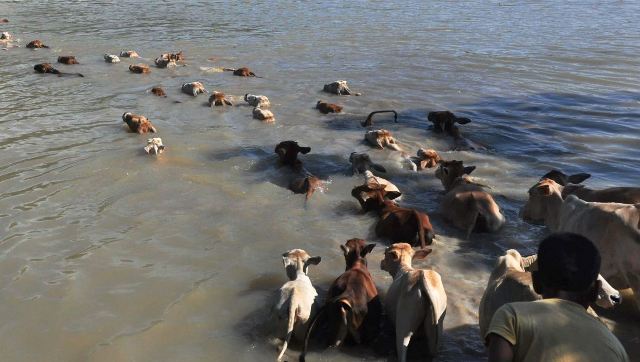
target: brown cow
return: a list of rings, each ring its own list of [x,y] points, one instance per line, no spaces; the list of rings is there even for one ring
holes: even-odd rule
[[[439,161],[441,161],[441,157],[439,155],[436,151],[432,149],[428,149],[420,148],[417,152],[417,157],[416,162],[418,170],[422,170],[434,167],[438,165]]]
[[[433,112],[429,112],[428,116],[428,120],[433,123],[434,127],[434,131],[440,133],[444,132],[453,137],[457,139],[461,138],[459,130],[455,123],[462,124],[466,124],[471,122],[470,118],[456,117],[452,112],[448,111],[435,111]]]
[[[140,57],[138,53],[136,51],[132,50],[124,50],[120,52],[120,57],[133,58],[138,58]]]
[[[153,133],[157,132],[156,128],[152,124],[145,116],[139,115],[134,114],[130,112],[127,112],[122,115],[123,120],[129,127],[131,131],[139,134],[143,134],[149,132],[153,132]]]
[[[329,330],[329,346],[339,346],[349,337],[357,343],[368,342],[378,335],[382,311],[382,305],[373,279],[367,268],[366,255],[373,250],[376,244],[368,244],[362,239],[349,239],[341,248],[344,254],[346,266],[345,272],[334,281],[329,289],[324,307],[314,318],[305,336],[305,341],[300,361],[304,361],[307,349],[308,341],[315,323],[321,315],[326,314]]]
[[[298,160],[297,157],[299,153],[306,154],[311,151],[311,147],[303,147],[299,146],[297,142],[293,141],[283,141],[278,144],[275,148],[274,152],[278,155],[280,162],[284,165],[290,166],[294,168],[300,168],[302,165],[302,161]]]
[[[233,105],[232,102],[228,100],[223,92],[213,91],[212,94],[209,99],[209,105],[212,106],[216,106]]]
[[[415,246],[417,234],[417,239],[422,249],[431,244],[435,235],[430,220],[427,214],[414,209],[404,208],[399,206],[392,200],[400,196],[400,192],[386,192],[383,184],[374,189],[369,185],[356,186],[352,191],[352,196],[357,199],[365,211],[374,210],[378,211],[380,219],[376,225],[375,231],[378,236],[387,238],[394,242],[408,242]]]
[[[222,70],[228,71],[232,71],[233,75],[245,77],[256,77],[256,75],[248,68],[246,67],[242,67],[237,69],[229,68],[225,68]]]
[[[75,56],[59,56],[57,60],[58,63],[60,63],[68,65],[79,64]]]
[[[138,74],[145,74],[150,73],[150,68],[145,64],[141,64],[133,65],[133,64],[129,66],[129,68],[130,72]]]
[[[392,135],[390,131],[383,129],[375,130],[368,131],[365,135],[365,140],[371,145],[380,149],[387,147],[397,151],[402,151],[396,140]]]
[[[484,190],[485,186],[472,181],[467,175],[475,170],[475,166],[465,167],[462,161],[440,161],[440,165],[435,174],[441,181],[446,193],[440,204],[440,211],[444,217],[456,227],[465,231],[468,238],[473,230],[495,232],[505,224],[505,218],[498,205],[490,194]]]
[[[41,48],[49,48],[49,46],[45,45],[41,40],[37,40],[37,39],[30,42],[26,45],[26,48],[34,49]]]
[[[84,77],[82,74],[78,73],[65,73],[61,72],[54,68],[51,64],[47,63],[40,63],[42,64],[38,64],[34,65],[34,69],[36,72],[46,74],[46,73],[55,74],[59,76],[64,76],[75,75],[80,77]]]
[[[159,97],[167,97],[165,90],[161,87],[154,87],[151,89],[151,93]]]
[[[338,113],[342,112],[343,107],[338,105],[329,103],[322,101],[318,101],[316,105],[316,109],[318,109],[321,113],[325,114],[332,113]]]
[[[308,200],[313,194],[317,190],[323,188],[324,182],[317,177],[307,172],[303,171],[301,176],[292,179],[289,184],[289,189],[293,192],[297,194],[305,194],[305,200]]]

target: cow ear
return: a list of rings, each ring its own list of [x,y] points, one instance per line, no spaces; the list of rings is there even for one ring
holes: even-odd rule
[[[315,256],[317,257],[310,257],[307,261],[306,263],[309,264],[318,265],[321,261],[321,257],[319,256]]]
[[[396,191],[390,191],[385,193],[385,197],[390,200],[393,200],[401,196],[402,195],[400,192]]]
[[[348,254],[349,250],[349,248],[348,247],[344,245],[340,245],[341,250],[342,250],[344,255],[346,256]]]
[[[457,118],[456,121],[457,123],[462,124],[467,124],[471,122],[472,121],[468,118],[464,118],[465,117],[461,118]]]
[[[306,154],[310,152],[311,150],[311,148],[309,147],[300,147],[299,150],[301,153]]]
[[[575,174],[568,177],[568,181],[571,183],[576,184],[578,184],[591,177],[591,175],[587,173],[577,173],[579,174]]]
[[[418,260],[426,258],[432,251],[433,250],[429,248],[425,248],[425,249],[416,250],[412,258],[412,260]]]
[[[472,173],[476,168],[476,166],[466,166],[468,167],[464,167],[464,171],[463,172],[468,175]]]
[[[360,254],[361,258],[362,256],[363,258],[373,250],[375,246],[375,244],[367,244],[363,249]]]

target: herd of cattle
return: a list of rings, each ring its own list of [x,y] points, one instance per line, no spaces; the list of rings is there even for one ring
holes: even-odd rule
[[[293,249],[283,254],[284,269],[289,280],[282,287],[273,313],[283,322],[279,334],[285,340],[277,358],[282,359],[292,336],[304,341],[300,360],[304,360],[308,342],[315,330],[323,329],[328,346],[339,346],[347,339],[356,343],[375,343],[385,318],[395,330],[395,342],[398,359],[405,362],[410,341],[419,337],[427,355],[435,355],[442,340],[443,322],[446,313],[447,297],[440,275],[434,270],[412,268],[412,261],[425,258],[432,250],[426,247],[432,244],[435,232],[427,214],[419,210],[399,206],[401,191],[390,181],[378,176],[386,171],[384,167],[374,162],[367,153],[352,153],[349,158],[354,173],[364,175],[364,183],[353,188],[351,193],[365,212],[374,211],[380,217],[374,229],[377,236],[395,243],[385,249],[380,267],[392,276],[393,280],[382,302],[367,265],[367,256],[376,246],[361,239],[351,239],[341,246],[347,269],[331,284],[322,307],[316,308],[317,293],[308,276],[308,266],[320,264],[321,257],[311,257],[305,250]],[[586,174],[568,175],[554,169],[542,177],[529,191],[529,197],[520,215],[527,222],[546,225],[550,230],[579,233],[593,241],[602,254],[601,284],[597,305],[609,309],[622,302],[618,289],[632,288],[640,308],[640,187],[622,187],[594,190],[580,184],[591,175]],[[472,232],[495,232],[505,224],[505,218],[487,186],[479,183],[469,176],[475,168],[457,160],[443,160],[435,149],[419,149],[414,158],[407,155],[388,129],[367,130],[364,139],[373,147],[401,152],[408,168],[414,171],[433,168],[444,189],[440,210],[442,217],[469,237]],[[536,255],[522,257],[517,250],[509,250],[497,260],[480,304],[479,315],[480,332],[484,334],[494,312],[505,303],[541,299],[533,290],[529,269],[536,263]],[[289,189],[310,198],[325,183],[306,169],[299,156],[312,150],[289,139],[277,144],[275,151],[282,166],[290,169]],[[470,123],[469,119],[456,116],[447,110],[427,114],[433,130],[451,137],[456,142],[465,141],[458,126]],[[267,96],[246,94],[243,99],[253,107],[253,117],[267,123],[275,120]],[[125,112],[122,118],[132,131],[141,134],[158,131],[145,116]],[[185,60],[183,52],[163,54],[154,61],[158,68],[167,68]],[[361,95],[350,90],[345,80],[324,85],[323,91],[337,95]],[[200,81],[182,84],[182,92],[194,96],[208,92]],[[233,105],[223,92],[214,91],[209,99],[210,106]],[[150,138],[144,150],[157,155],[165,149],[160,138]],[[315,107],[322,113],[340,113],[343,107],[320,100]],[[59,75],[78,74],[61,72],[48,63],[34,65],[35,72]],[[121,57],[139,57],[135,51],[122,51],[120,55],[104,54],[107,63],[119,63]],[[256,76],[247,68],[225,69],[239,76]],[[75,56],[59,56],[58,62],[68,65],[79,64]],[[128,69],[134,73],[149,73],[147,64],[132,65]],[[36,40],[27,44],[26,48],[49,48],[43,42]],[[382,112],[393,112],[397,121],[396,111],[378,111],[371,114],[361,126],[372,127],[372,115]],[[0,34],[0,41],[7,45],[14,40],[10,33]],[[167,97],[163,88],[155,87],[150,91],[155,95]]]

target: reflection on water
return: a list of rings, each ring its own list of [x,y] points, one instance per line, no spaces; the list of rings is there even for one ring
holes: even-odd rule
[[[640,153],[638,50],[637,3],[593,4],[479,2],[472,4],[409,1],[401,5],[375,1],[300,3],[278,2],[153,2],[138,0],[124,3],[4,1],[0,6],[0,16],[11,19],[0,30],[13,32],[22,45],[37,37],[53,47],[49,50],[10,49],[0,52],[0,316],[0,347],[6,360],[112,361],[117,360],[264,360],[276,355],[267,319],[272,292],[286,280],[279,254],[297,246],[324,258],[310,278],[323,291],[344,267],[338,245],[355,236],[380,242],[370,259],[371,271],[383,291],[391,279],[378,269],[383,243],[373,235],[374,216],[361,214],[349,190],[361,180],[349,175],[348,154],[367,151],[389,171],[388,178],[404,192],[403,204],[430,212],[438,237],[425,265],[440,271],[449,296],[445,341],[440,360],[482,360],[483,348],[477,334],[477,308],[494,258],[509,247],[530,253],[547,230],[523,223],[516,217],[531,184],[552,167],[592,174],[591,186],[637,185]],[[415,174],[402,170],[397,152],[372,150],[362,142],[364,130],[357,124],[375,109],[397,109],[400,115],[398,124],[382,117],[376,124],[392,130],[405,149],[436,148],[447,159],[462,159],[478,168],[473,174],[492,187],[509,221],[498,235],[474,235],[467,241],[436,214],[442,188],[430,172]],[[304,159],[309,170],[332,183],[305,206],[302,197],[286,191],[286,172],[276,167],[274,145],[289,138],[313,148]],[[474,120],[461,129],[465,136],[485,151],[451,151],[451,141],[429,132],[425,113],[446,108]],[[135,48],[148,64],[162,52],[184,50],[188,66],[171,69],[155,69],[148,76],[128,73],[129,58],[118,64],[105,64],[101,55]],[[127,110],[146,115],[155,123],[168,151],[156,159],[142,153],[147,137],[127,132],[120,117]],[[234,97],[239,106],[222,110],[205,107],[206,97],[191,98],[179,92],[181,83],[196,80]],[[86,78],[60,78],[32,73],[32,66],[64,54],[74,54],[82,64],[58,69],[83,73]],[[248,92],[270,97],[278,123],[266,126],[252,119],[240,96]],[[615,329],[633,358],[640,358],[637,324],[621,322]],[[336,97],[320,93],[323,83],[344,78],[361,97]],[[242,79],[226,73],[206,73],[200,67],[249,67],[265,78]],[[359,349],[342,353],[313,354],[313,360],[351,360],[377,357]],[[313,108],[320,98],[345,106],[345,114],[322,116]],[[160,84],[167,90],[168,99],[151,96],[147,90]]]

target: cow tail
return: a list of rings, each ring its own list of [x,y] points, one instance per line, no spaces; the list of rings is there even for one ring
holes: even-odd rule
[[[424,227],[422,221],[422,219],[420,213],[416,210],[414,210],[414,215],[415,215],[418,227],[418,235],[421,246],[422,249],[426,248],[426,243],[425,238]]]
[[[283,356],[286,350],[292,335],[295,323],[296,316],[297,306],[293,304],[293,298],[291,298],[289,308],[288,320],[287,327],[287,331],[283,345],[280,353],[277,358],[278,362]]]

